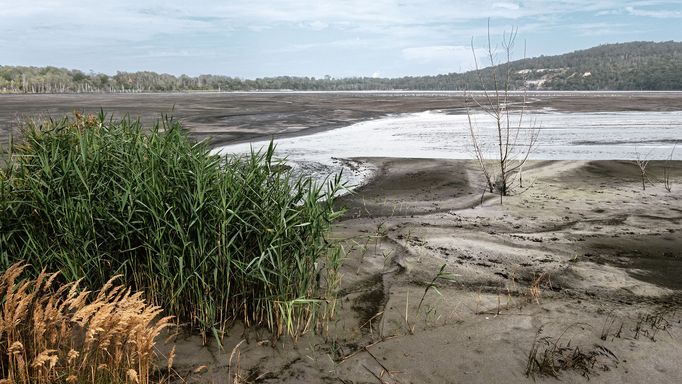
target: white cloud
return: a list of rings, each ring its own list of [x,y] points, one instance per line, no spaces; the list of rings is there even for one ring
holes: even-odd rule
[[[623,10],[621,9],[610,9],[606,10],[598,11],[596,14],[596,16],[606,16],[619,15],[623,14]]]
[[[22,37],[35,44],[59,43],[80,40],[83,45],[130,41],[135,42],[147,41],[158,36],[201,34],[227,35],[235,31],[263,32],[280,26],[304,28],[316,31],[349,31],[361,34],[374,34],[402,41],[402,46],[421,43],[435,44],[444,43],[443,36],[485,36],[485,28],[471,28],[472,23],[481,27],[489,17],[493,21],[493,34],[501,33],[500,26],[519,25],[527,33],[530,23],[538,23],[540,18],[558,17],[567,13],[591,10],[596,12],[622,8],[630,3],[613,0],[600,1],[584,0],[556,1],[528,0],[523,2],[502,0],[486,6],[475,0],[357,0],[335,1],[309,0],[197,0],[190,2],[183,0],[150,1],[128,0],[109,1],[75,0],[0,0],[0,35]],[[631,12],[646,12],[647,16],[667,17],[659,11],[645,11],[631,7]],[[640,7],[646,2],[633,3]]]
[[[497,2],[492,4],[492,8],[497,8],[509,10],[517,10],[521,7],[519,5],[515,3],[501,2]]]
[[[682,18],[682,11],[668,10],[651,10],[639,9],[632,6],[626,6],[625,9],[627,13],[633,16],[637,16],[657,18],[667,19],[668,18]]]
[[[89,41],[110,42],[110,40],[121,41],[143,41],[159,34],[178,34],[192,32],[211,32],[216,30],[216,22],[210,13],[192,13],[170,6],[152,7],[128,0],[117,2],[102,2],[95,5],[86,0],[64,1],[35,0],[30,2],[5,0],[0,0],[0,33],[9,34],[25,37],[37,43],[69,42],[79,40],[82,45]],[[227,24],[224,29],[230,30]]]
[[[313,20],[315,21],[307,22],[302,22],[298,24],[300,27],[314,30],[315,31],[320,31],[325,29],[329,27],[329,24],[318,20]]]
[[[0,24],[26,22],[35,23],[39,20],[62,20],[63,24],[74,23],[91,26],[99,25],[106,29],[155,30],[159,32],[186,28],[208,28],[212,26],[230,25],[234,26],[265,25],[276,23],[290,23],[316,29],[323,29],[333,25],[341,26],[382,25],[392,26],[432,24],[491,19],[511,20],[527,17],[582,11],[592,9],[597,11],[611,9],[619,2],[609,1],[601,2],[578,0],[554,2],[535,0],[526,0],[521,7],[516,1],[498,1],[489,6],[482,6],[480,1],[422,0],[357,0],[335,1],[304,0],[232,0],[227,2],[216,0],[198,0],[191,2],[176,0],[145,2],[134,0],[100,1],[95,4],[89,0],[34,0],[28,1],[0,0]]]

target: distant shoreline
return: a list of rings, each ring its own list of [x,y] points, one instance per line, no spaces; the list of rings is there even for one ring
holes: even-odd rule
[[[425,96],[440,95],[448,95],[463,96],[467,94],[479,95],[488,92],[494,92],[494,90],[471,90],[467,91],[459,90],[343,90],[335,91],[275,89],[271,90],[232,91],[210,90],[159,91],[158,92],[150,91],[110,92],[106,91],[86,92],[0,92],[0,96],[14,96],[23,95],[28,96],[51,95],[158,95],[215,94],[238,95],[243,94],[247,95],[266,94],[302,94],[333,94],[350,95],[354,94],[371,95]],[[541,95],[545,96],[554,95],[582,95],[601,96],[635,94],[646,94],[650,95],[659,94],[665,95],[676,94],[682,95],[682,90],[554,90],[549,89],[545,90],[519,91],[508,91],[512,95]]]

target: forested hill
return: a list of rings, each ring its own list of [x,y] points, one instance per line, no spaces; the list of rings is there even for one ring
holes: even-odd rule
[[[121,72],[111,75],[52,67],[30,67],[0,66],[0,93],[57,93],[80,92],[144,92],[189,91],[314,90],[454,90],[491,88],[489,80],[493,70],[504,71],[504,66],[482,69],[483,85],[475,72],[445,74],[436,76],[425,76],[394,78],[379,78],[359,77],[339,79],[284,76],[254,79],[242,79],[220,75],[176,76],[151,72]],[[564,90],[682,90],[682,42],[631,42],[618,44],[610,44],[556,56],[543,56],[511,62],[512,88],[520,88],[525,84],[529,89]]]
[[[518,75],[527,75],[528,85],[540,89],[565,90],[682,90],[682,42],[672,42],[653,43],[649,42],[631,42],[629,43],[603,45],[588,49],[555,56],[545,56],[513,62],[513,70]]]

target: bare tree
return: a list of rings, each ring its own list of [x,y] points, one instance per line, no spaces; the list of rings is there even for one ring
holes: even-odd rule
[[[663,171],[664,185],[665,189],[669,192],[671,192],[672,187],[671,170],[671,164],[676,146],[677,145],[674,145],[669,156],[668,157],[665,162]]]
[[[650,161],[650,156],[652,151],[649,151],[646,155],[642,156],[638,150],[636,150],[636,158],[633,162],[638,166],[640,173],[642,185],[642,191],[646,190],[646,182],[652,183],[647,173],[647,167]]]
[[[489,21],[488,23],[487,46],[486,55],[491,67],[486,70],[480,68],[473,39],[471,45],[477,75],[482,90],[478,96],[473,93],[465,93],[466,106],[469,126],[474,155],[477,159],[486,182],[487,190],[492,193],[499,193],[501,202],[503,196],[511,195],[516,187],[523,188],[521,172],[530,154],[537,145],[539,130],[535,121],[526,115],[527,98],[526,76],[518,86],[512,82],[512,57],[518,29],[514,27],[510,34],[504,33],[501,42],[503,61],[496,60],[497,49],[492,46]],[[482,134],[475,120],[475,112],[471,107],[471,103],[477,111],[481,111],[483,116],[492,120],[492,128],[486,125],[485,129],[493,129],[491,140]],[[486,158],[491,151],[495,153],[490,159]],[[529,71],[519,71],[524,75]],[[514,89],[521,92],[513,94]]]

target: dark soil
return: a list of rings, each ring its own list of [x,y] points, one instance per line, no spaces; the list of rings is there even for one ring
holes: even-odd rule
[[[27,117],[50,116],[58,118],[77,110],[96,114],[101,109],[116,116],[128,115],[141,118],[145,123],[151,123],[164,114],[173,115],[183,123],[197,139],[210,139],[215,146],[228,143],[248,141],[256,138],[279,137],[304,134],[346,126],[355,122],[384,116],[388,114],[419,112],[427,110],[446,110],[452,113],[464,113],[465,103],[461,93],[415,92],[395,93],[391,92],[363,93],[303,93],[281,92],[277,93],[190,93],[106,94],[0,95],[0,140],[5,141],[9,131],[17,129],[21,120]],[[529,100],[533,108],[551,108],[562,111],[596,112],[601,111],[665,111],[682,109],[682,92],[631,92],[621,93],[597,92],[593,93],[577,92],[544,92],[529,94]]]

